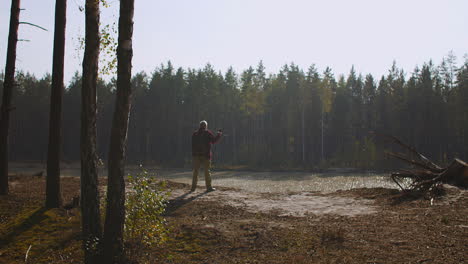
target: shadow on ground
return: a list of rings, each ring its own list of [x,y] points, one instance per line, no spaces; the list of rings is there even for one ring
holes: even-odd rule
[[[190,195],[194,193],[193,192],[187,191],[187,192],[179,196],[169,200],[168,204],[165,211],[165,216],[169,216],[171,215],[181,207],[191,202],[200,197],[204,196],[207,192],[205,192],[195,195]]]

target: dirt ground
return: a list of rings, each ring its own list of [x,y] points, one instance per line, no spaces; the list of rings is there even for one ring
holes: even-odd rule
[[[181,238],[188,234],[201,245],[194,250],[182,248],[174,252],[174,261],[167,260],[162,263],[466,263],[468,259],[468,192],[449,187],[445,196],[434,201],[405,199],[397,190],[385,189],[357,189],[326,194],[315,193],[259,194],[225,188],[209,193],[198,191],[194,193],[186,192],[190,186],[172,183],[171,187],[174,191],[167,215],[168,221],[174,224],[176,232]]]
[[[220,187],[214,192],[206,193],[202,188],[190,194],[188,184],[169,182],[171,197],[165,214],[170,232],[170,238],[165,245],[150,250],[148,263],[468,263],[468,191],[446,186],[446,195],[432,201],[423,199],[413,200],[403,196],[396,190],[380,188],[367,189],[363,188],[325,194],[309,192],[285,193],[255,193],[247,191]],[[24,263],[25,254],[31,245],[28,263],[82,263],[79,235],[79,212],[56,211],[52,216],[49,212],[34,211],[34,215],[45,215],[39,219],[44,222],[47,217],[55,221],[54,230],[29,232],[34,226],[31,215],[22,220],[21,215],[43,205],[45,179],[41,177],[21,176],[10,178],[11,195],[0,197],[0,263]],[[64,201],[68,201],[79,192],[79,178],[66,177],[62,179]],[[60,233],[53,242],[46,235]]]

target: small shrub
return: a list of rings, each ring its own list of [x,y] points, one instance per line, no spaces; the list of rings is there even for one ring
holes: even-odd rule
[[[137,255],[141,255],[145,249],[163,244],[167,239],[167,230],[166,221],[163,216],[167,204],[167,200],[169,193],[166,189],[166,182],[156,182],[155,179],[148,177],[148,172],[144,171],[136,176],[129,176],[128,181],[130,190],[127,194],[126,203],[125,202],[126,212],[124,230],[124,237],[126,241],[126,246],[130,257]]]

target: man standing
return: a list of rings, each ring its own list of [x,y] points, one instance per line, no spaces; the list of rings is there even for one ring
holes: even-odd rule
[[[199,129],[196,130],[192,135],[192,147],[193,169],[193,177],[191,191],[195,191],[197,185],[198,177],[198,172],[202,164],[204,168],[205,182],[207,191],[210,192],[216,190],[211,185],[211,178],[210,171],[212,154],[211,149],[211,145],[217,143],[220,139],[222,135],[222,131],[218,130],[216,137],[210,130],[207,129],[207,122],[203,120],[200,123]]]

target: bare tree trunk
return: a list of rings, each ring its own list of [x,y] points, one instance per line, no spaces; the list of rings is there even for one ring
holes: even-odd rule
[[[150,146],[150,130],[148,127],[145,132],[145,152],[144,159],[146,164],[149,164],[150,162],[149,148]]]
[[[305,159],[306,155],[305,151],[305,112],[305,103],[303,103],[302,108],[301,122],[302,126],[302,164],[305,165]]]
[[[104,254],[106,263],[124,263],[125,259],[125,255],[123,245],[123,231],[125,216],[125,186],[124,177],[126,146],[129,116],[131,105],[131,81],[132,59],[133,52],[132,45],[133,26],[134,0],[121,0],[120,5],[119,28],[119,36],[117,52],[118,67],[116,103],[112,126],[108,166],[109,170],[108,175],[108,183],[107,202],[105,226],[104,239]]]
[[[99,27],[100,14],[99,11],[99,1],[93,0],[87,0],[85,10],[86,22],[85,49],[83,63],[83,68],[81,114],[81,140],[80,144],[81,150],[81,198],[82,220],[83,244],[85,255],[85,263],[97,263],[99,244],[102,234],[99,204],[98,181],[96,147],[96,92],[98,69],[99,48],[100,44]]]
[[[323,106],[322,106],[321,123],[321,160],[323,163],[324,159],[324,115]]]
[[[11,9],[9,35],[8,39],[7,58],[5,70],[4,87],[3,91],[2,104],[0,108],[0,195],[5,195],[9,193],[8,180],[8,159],[9,113],[11,109],[12,92],[14,84],[14,80],[16,57],[16,49],[18,36],[18,32],[20,8],[20,0],[12,0]]]
[[[238,162],[237,155],[238,157],[237,152],[238,147],[236,143],[236,127],[234,125],[234,121],[231,119],[233,131],[232,143],[233,153],[233,162],[236,166]]]
[[[60,180],[60,162],[62,138],[62,100],[64,89],[63,79],[64,73],[65,34],[66,24],[66,8],[67,0],[56,0],[55,21],[54,44],[53,58],[52,81],[50,105],[49,138],[47,165],[46,194],[46,207],[51,208],[55,208],[60,207],[61,203]]]

